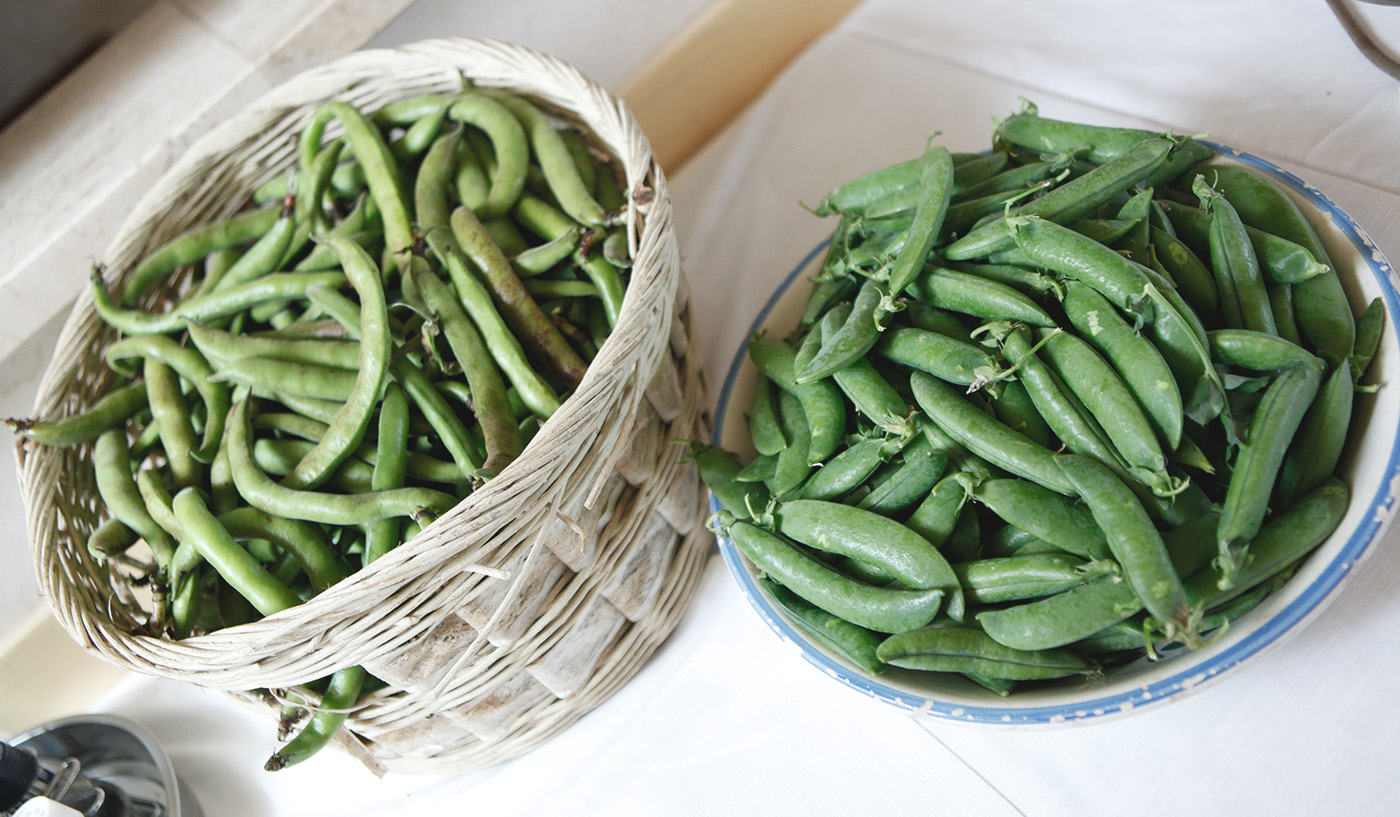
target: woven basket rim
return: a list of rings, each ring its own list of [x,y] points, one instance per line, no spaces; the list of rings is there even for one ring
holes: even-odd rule
[[[671,229],[669,197],[665,177],[638,124],[620,99],[563,61],[526,47],[484,38],[438,38],[391,48],[362,50],[301,73],[278,86],[194,142],[133,209],[109,247],[109,256],[117,255],[161,213],[161,198],[182,174],[201,168],[231,135],[259,120],[261,112],[289,104],[289,98],[324,86],[334,90],[338,76],[388,62],[410,68],[455,70],[449,59],[455,56],[497,67],[497,74],[472,78],[481,84],[518,90],[579,117],[619,157],[630,191],[642,185],[653,193],[645,202],[629,195],[626,219],[637,256],[618,322],[576,390],[540,430],[526,452],[567,444],[581,406],[611,397],[608,391],[616,382],[648,378],[662,355],[638,352],[652,311],[671,309],[679,273],[679,256]],[[501,516],[515,494],[528,493],[533,485],[524,456],[398,549],[302,604],[256,622],[178,641],[128,632],[118,623],[85,606],[65,584],[60,568],[39,566],[41,588],[64,628],[82,645],[125,667],[152,674],[190,678],[151,661],[152,654],[183,654],[195,659],[217,653],[247,654],[250,647],[274,642],[289,630],[315,627],[337,611],[354,610],[360,584],[374,580],[401,588],[420,574],[419,562],[443,563],[443,548],[458,550],[509,527],[510,520]],[[60,348],[81,335],[83,321],[92,318],[91,296],[84,292],[75,305],[59,339]],[[62,373],[47,371],[35,410],[52,403]],[[248,689],[247,682],[230,682],[216,674],[190,679],[202,685]],[[577,111],[578,95],[596,95],[595,110]],[[510,60],[522,60],[546,79],[509,68]],[[629,417],[639,408],[640,388],[622,409]],[[23,474],[25,459],[42,455],[35,450],[19,453]],[[22,474],[26,505],[34,488]],[[354,654],[340,654],[336,663],[356,663]],[[320,669],[306,669],[296,675],[315,678]],[[458,544],[448,544],[444,536],[458,533]],[[638,293],[654,289],[646,301]]]

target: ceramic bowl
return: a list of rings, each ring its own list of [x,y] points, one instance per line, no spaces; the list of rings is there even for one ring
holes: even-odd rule
[[[726,537],[718,537],[721,553],[745,597],[778,637],[794,645],[813,666],[854,690],[916,714],[976,723],[1023,725],[1077,723],[1141,710],[1212,684],[1305,626],[1328,604],[1384,533],[1394,513],[1400,465],[1400,400],[1385,399],[1389,386],[1374,394],[1358,394],[1352,432],[1338,473],[1352,491],[1348,510],[1338,529],[1305,560],[1292,579],[1210,645],[1196,650],[1173,650],[1157,661],[1141,660],[1108,670],[1101,679],[1059,682],[1017,690],[1004,699],[955,675],[891,669],[873,677],[809,640],[757,585],[757,572]],[[1400,310],[1400,293],[1392,267],[1356,222],[1315,187],[1265,159],[1214,144],[1220,162],[1248,165],[1281,183],[1299,203],[1325,243],[1357,314],[1376,296],[1384,300],[1388,324],[1369,379],[1382,384],[1392,381],[1400,363],[1392,317]],[[743,416],[750,402],[754,370],[741,341],[719,397],[713,441],[747,459],[753,454]],[[781,336],[795,327],[810,289],[809,277],[822,261],[825,244],[810,250],[775,291],[753,324],[754,331],[766,328]]]

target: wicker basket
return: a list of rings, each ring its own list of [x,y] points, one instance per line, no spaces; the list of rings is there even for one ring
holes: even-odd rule
[[[136,634],[148,603],[120,567],[90,559],[83,543],[102,517],[87,449],[16,448],[39,586],[62,626],[86,649],[123,668],[266,700],[254,690],[290,688],[358,663],[389,684],[351,715],[340,741],[375,771],[446,773],[477,768],[519,755],[561,731],[624,684],[672,630],[697,584],[712,539],[703,528],[703,490],[677,439],[705,437],[704,384],[693,340],[665,180],[638,125],[617,99],[566,64],[527,49],[491,41],[446,39],[357,53],[296,77],[198,141],[138,205],[103,260],[120,279],[146,252],[189,227],[238,210],[257,185],[295,165],[295,136],[317,104],[334,97],[371,110],[398,98],[459,89],[463,74],[484,87],[507,87],[580,124],[622,161],[629,197],[627,220],[635,260],[620,320],[579,387],[510,467],[398,549],[304,604],[254,622],[179,641]],[[68,320],[40,390],[34,416],[53,418],[80,411],[101,393],[109,377],[100,353],[114,338],[83,295]]]

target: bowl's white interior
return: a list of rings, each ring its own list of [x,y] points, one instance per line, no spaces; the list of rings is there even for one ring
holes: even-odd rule
[[[1384,298],[1388,324],[1367,381],[1382,385],[1379,394],[1357,393],[1353,430],[1338,474],[1352,490],[1349,509],[1338,530],[1308,557],[1291,580],[1248,615],[1232,623],[1225,635],[1206,647],[1193,651],[1178,650],[1162,661],[1141,660],[1112,670],[1101,679],[1019,690],[1004,699],[954,675],[891,670],[873,679],[806,639],[756,586],[756,572],[722,536],[722,554],[750,602],[780,637],[797,645],[812,664],[857,690],[899,706],[937,716],[989,723],[1035,724],[1069,722],[1132,711],[1148,703],[1197,688],[1294,631],[1319,612],[1390,522],[1400,464],[1397,431],[1400,426],[1400,401],[1379,399],[1400,363],[1400,350],[1390,318],[1400,309],[1400,291],[1391,266],[1355,223],[1320,193],[1271,163],[1218,145],[1222,155],[1217,161],[1248,165],[1283,183],[1302,207],[1324,241],[1357,315],[1374,297]],[[743,416],[751,400],[754,369],[741,344],[720,398],[715,435],[717,443],[747,459],[753,454]],[[784,282],[754,326],[784,337],[797,323],[810,290],[809,277],[821,263],[824,247],[817,247]]]

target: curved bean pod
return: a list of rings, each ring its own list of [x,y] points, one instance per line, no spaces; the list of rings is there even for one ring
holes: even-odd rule
[[[236,405],[230,419],[229,444],[230,468],[235,485],[250,505],[275,516],[332,524],[362,524],[380,519],[399,516],[416,517],[425,512],[440,516],[456,505],[456,497],[426,488],[404,488],[357,495],[336,494],[288,488],[275,482],[259,469],[253,457],[251,435],[251,423],[246,400]]]

